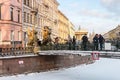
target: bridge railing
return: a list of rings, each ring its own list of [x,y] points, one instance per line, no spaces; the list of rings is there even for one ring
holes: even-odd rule
[[[26,47],[22,48],[24,47],[20,47],[18,48],[0,48],[0,56],[15,56],[23,54],[28,54],[33,52],[33,47]]]
[[[13,55],[14,56],[24,54],[28,54],[33,53],[33,47],[18,47],[14,48],[0,48],[0,56],[8,56]],[[77,45],[73,46],[74,45],[69,46],[68,44],[60,44],[56,45],[44,45],[40,46],[40,50],[83,50],[83,47],[81,45]],[[93,46],[93,44],[88,44],[87,46],[87,50],[94,51]]]

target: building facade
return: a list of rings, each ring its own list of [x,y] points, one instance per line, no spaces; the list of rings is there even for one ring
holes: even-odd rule
[[[116,28],[116,39],[117,37],[120,41],[120,26],[119,24]]]
[[[58,36],[58,30],[57,32],[58,28],[58,20],[57,22],[58,18],[57,14],[58,10],[58,7],[59,3],[55,0],[24,0],[23,5],[23,19],[24,17],[23,22],[23,29],[25,38],[27,38],[26,33],[28,27],[34,27],[38,33],[38,36],[39,40],[42,40],[43,37],[42,36],[43,33],[42,33],[45,26],[47,26],[52,30],[52,34],[51,37],[53,38],[57,36]],[[25,39],[26,41],[27,43],[27,40]]]
[[[103,35],[106,41],[110,41],[117,40],[119,39],[120,41],[120,25],[117,26],[117,27],[111,30]]]
[[[58,11],[58,7],[59,3],[55,0],[39,0],[41,1],[37,0],[39,1],[38,8],[38,26],[40,27],[37,27],[41,29],[40,33],[41,31],[41,36],[40,37],[42,40],[42,32],[44,31],[42,31],[45,26],[49,27],[51,30],[52,34],[51,35],[52,39],[53,39],[58,36],[58,14],[57,16]],[[38,3],[37,1],[36,4]]]
[[[20,46],[22,43],[22,0],[6,0],[8,1],[4,0],[0,0],[0,45],[9,45],[13,47],[16,46]]]
[[[74,35],[75,37],[75,27],[72,23],[72,22],[69,21],[69,34],[72,39],[73,37]]]
[[[65,43],[68,39],[68,35],[70,34],[69,25],[69,21],[67,17],[60,11],[58,11],[58,26],[59,28],[58,29],[59,33],[60,43]]]
[[[59,3],[55,0],[24,0],[23,5],[23,30],[24,36],[23,34],[24,38],[24,42],[25,40],[24,44],[26,45],[27,41],[27,33],[26,33],[28,28],[36,28],[34,29],[38,32],[37,33],[39,40],[42,40],[43,39],[43,35],[42,34],[44,33],[42,33],[45,26],[47,26],[51,29],[52,33],[51,35],[52,39],[53,39],[58,36],[58,30],[57,32],[58,28],[58,15],[57,17],[58,7]]]
[[[86,29],[82,29],[79,27],[80,28],[76,31],[75,32],[76,39],[77,41],[81,41],[84,34],[88,34],[88,31]]]
[[[18,44],[22,45],[23,46],[27,46],[28,39],[27,32],[28,28],[32,29],[34,28],[37,32],[38,33],[37,35],[40,41],[41,40],[43,39],[43,33],[42,33],[45,26],[49,27],[51,30],[52,34],[51,35],[53,41],[56,37],[60,37],[61,43],[65,43],[68,39],[68,35],[70,35],[72,39],[75,33],[74,32],[74,26],[64,14],[59,10],[58,11],[59,2],[58,4],[57,0],[6,0],[0,0],[0,45],[12,45],[12,47],[13,47]]]
[[[40,23],[42,27],[47,26],[51,29],[52,33],[51,36],[53,40],[55,37],[58,37],[58,9],[59,3],[55,0],[43,0],[41,1],[42,5],[41,3],[42,8],[41,6],[42,11],[40,11],[40,15],[41,13],[40,17],[41,15]]]
[[[35,26],[35,14],[36,14],[33,8],[33,0],[22,0],[22,28],[23,36],[22,34],[23,38],[23,45],[26,46],[27,46],[27,40],[28,42],[27,33],[28,28],[32,28],[31,29]]]

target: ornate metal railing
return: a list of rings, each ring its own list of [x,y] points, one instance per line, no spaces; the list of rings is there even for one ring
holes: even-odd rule
[[[20,47],[18,48],[0,48],[0,56],[14,56],[26,54],[29,54],[33,52],[33,47],[28,47],[22,48],[24,47]]]
[[[0,56],[15,56],[20,55],[31,54],[35,53],[33,52],[34,48],[32,47],[20,47],[16,48],[0,48]],[[78,45],[74,46],[73,45],[69,46],[68,44],[60,44],[56,45],[44,45],[40,46],[40,50],[42,51],[43,50],[83,50],[83,49],[82,45]],[[87,50],[94,50],[93,47],[94,47],[93,44],[88,44],[87,46]],[[117,51],[118,51],[118,50],[117,49]]]

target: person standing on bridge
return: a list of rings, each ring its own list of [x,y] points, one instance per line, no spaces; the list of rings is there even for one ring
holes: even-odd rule
[[[99,34],[99,38],[100,50],[102,50],[104,42],[105,42],[105,40],[101,34]]]
[[[93,39],[94,49],[94,50],[98,50],[99,38],[98,34],[96,34]]]
[[[72,37],[71,39],[70,35],[68,35],[68,49],[71,50],[72,50]]]
[[[75,50],[76,46],[76,39],[74,35],[73,37],[72,43],[73,45],[73,50]]]
[[[87,50],[87,46],[88,40],[87,34],[84,34],[83,38],[82,36],[82,41],[83,49],[86,50]]]
[[[56,36],[54,44],[55,46],[55,50],[58,50],[59,48],[59,38],[57,37]]]

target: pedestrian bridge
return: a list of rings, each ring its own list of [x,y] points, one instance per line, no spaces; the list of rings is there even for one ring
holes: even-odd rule
[[[100,56],[101,57],[118,58],[120,57],[120,52],[110,51],[87,51],[73,50],[41,50],[43,51],[38,51],[38,54],[41,55],[70,55],[77,54],[82,56],[83,54],[83,56],[86,55],[91,55],[91,53],[98,53]],[[13,49],[3,49],[5,48],[1,49],[0,54],[1,57],[9,56],[13,56],[28,55],[32,55],[33,56],[34,55],[31,50],[33,49],[29,48],[25,48]]]
[[[46,51],[39,51],[39,54],[42,55],[56,55],[57,53],[57,55],[70,54],[80,54],[85,55],[93,53],[98,53],[102,55],[103,54],[117,54],[115,55],[120,54],[120,52],[115,51],[117,52],[113,51],[86,51],[72,50],[48,50]]]
[[[108,51],[83,51],[69,50],[49,50],[47,51],[41,51],[40,50],[39,55],[70,55],[74,54],[83,55],[92,55],[90,54],[95,53],[99,54],[100,57],[115,58],[116,58],[120,59],[120,52]]]

